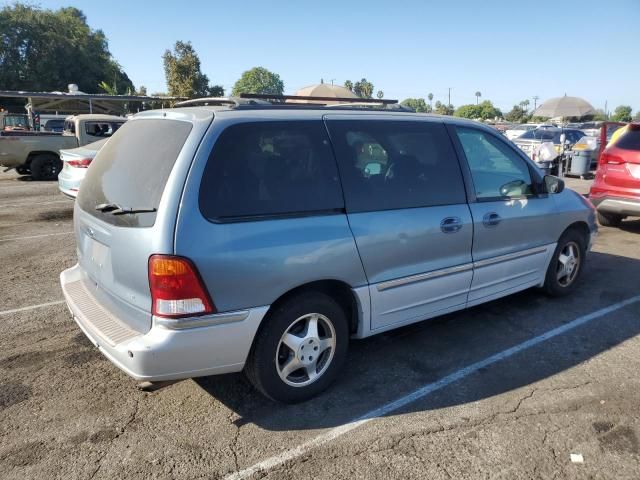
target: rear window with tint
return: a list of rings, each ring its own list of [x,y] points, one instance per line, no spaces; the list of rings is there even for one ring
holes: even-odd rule
[[[156,212],[119,215],[104,213],[94,210],[97,205],[114,203],[124,208],[158,208],[160,200],[170,173],[181,150],[192,128],[192,123],[163,119],[132,120],[124,124],[112,138],[101,148],[83,180],[78,197],[79,206],[85,211],[109,223],[120,226],[141,227],[153,226],[156,216]]]
[[[628,150],[640,151],[640,130],[628,130],[627,132],[623,133],[614,145],[615,147]]]
[[[297,121],[293,122],[256,122],[233,125],[222,132],[213,149],[202,178],[199,195],[199,203],[202,214],[212,221],[227,221],[288,215],[328,214],[343,209],[343,199],[336,164],[326,132],[321,121]]]

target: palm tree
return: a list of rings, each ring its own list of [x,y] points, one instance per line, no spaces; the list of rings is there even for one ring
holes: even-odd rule
[[[432,107],[432,101],[434,97],[433,93],[429,93],[428,95],[428,99],[431,107]]]
[[[480,91],[476,91],[475,93],[476,99],[476,103],[478,106],[479,101],[480,96],[481,98],[481,93]]]

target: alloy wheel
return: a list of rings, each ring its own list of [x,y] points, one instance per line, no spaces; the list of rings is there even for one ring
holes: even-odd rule
[[[288,327],[280,339],[276,353],[276,366],[278,374],[284,383],[294,387],[301,387],[309,385],[319,379],[327,370],[330,365],[334,355],[336,346],[336,336],[335,329],[331,321],[324,315],[317,313],[309,313],[298,318]]]
[[[559,285],[563,287],[567,287],[572,284],[576,277],[581,266],[580,250],[578,246],[575,242],[568,242],[562,249],[558,258],[556,274]]]

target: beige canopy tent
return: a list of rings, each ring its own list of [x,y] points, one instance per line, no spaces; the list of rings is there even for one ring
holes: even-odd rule
[[[342,86],[323,83],[305,87],[298,90],[294,93],[294,96],[313,97],[320,97],[324,99],[329,98],[334,98],[338,99],[351,98],[357,99],[359,97],[350,90]],[[303,99],[299,100],[293,99],[289,99],[286,103],[302,103],[321,104],[328,105],[342,103],[338,100],[333,102],[329,100],[316,101],[308,99]]]
[[[571,97],[566,95],[562,97],[552,98],[546,101],[533,112],[533,116],[544,117],[582,117],[587,115],[591,115],[595,113],[595,109],[590,103],[583,99],[578,97]]]

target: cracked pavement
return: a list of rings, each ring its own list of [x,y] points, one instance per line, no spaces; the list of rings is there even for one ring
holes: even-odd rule
[[[578,292],[567,299],[548,299],[533,289],[465,311],[351,343],[347,368],[335,386],[318,398],[296,406],[279,405],[260,397],[240,374],[183,381],[152,392],[144,392],[96,351],[72,321],[63,304],[0,315],[0,478],[4,479],[219,479],[296,446],[451,373],[582,316],[640,293],[640,221],[629,221],[620,229],[602,228]],[[480,370],[385,417],[374,420],[269,471],[256,473],[253,478],[470,479],[640,479],[640,302],[604,316]],[[75,243],[71,234],[72,202],[63,202],[54,183],[21,181],[11,172],[0,174],[0,205],[34,205],[0,209],[0,239],[56,233],[52,236],[0,242],[1,281],[0,311],[60,300],[58,273],[75,263]],[[570,453],[583,454],[584,464],[571,464]],[[573,181],[576,187],[586,189],[586,184]]]

